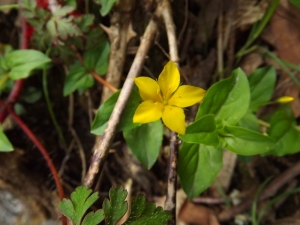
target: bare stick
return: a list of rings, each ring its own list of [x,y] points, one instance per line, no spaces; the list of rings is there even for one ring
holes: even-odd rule
[[[170,156],[168,172],[168,181],[167,194],[165,204],[165,210],[169,210],[172,215],[172,219],[167,223],[170,225],[176,225],[176,199],[177,177],[177,169],[178,147],[178,142],[177,135],[174,131],[171,135],[170,152]],[[172,17],[171,8],[170,4],[168,0],[163,0],[161,8],[161,15],[164,21],[166,28],[169,46],[170,58],[173,61],[178,65],[178,61],[179,61],[177,44],[175,27],[174,22]]]
[[[118,7],[115,7],[115,9],[110,20],[111,22],[111,27],[103,29],[107,32],[109,37],[111,45],[111,49],[110,54],[108,70],[106,76],[106,81],[111,84],[115,87],[119,87],[125,61],[126,57],[127,42],[136,34],[132,31],[131,24],[132,11],[135,4],[135,0],[123,0],[119,2]],[[102,97],[102,102],[106,101],[114,92],[108,88],[104,86]]]
[[[122,89],[119,97],[117,101],[114,109],[108,122],[107,127],[103,135],[98,143],[96,143],[94,154],[87,174],[84,181],[84,185],[91,187],[99,170],[102,166],[109,149],[109,147],[114,137],[118,123],[119,123],[121,115],[124,109],[133,88],[133,79],[139,74],[141,70],[147,53],[154,39],[155,35],[157,31],[157,26],[156,22],[152,19],[149,23],[141,40],[141,42],[138,50],[132,65]]]

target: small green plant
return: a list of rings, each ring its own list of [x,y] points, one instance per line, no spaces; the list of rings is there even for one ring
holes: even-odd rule
[[[145,198],[143,195],[139,195],[132,200],[131,206],[130,207],[126,201],[127,191],[120,186],[115,187],[110,189],[109,194],[109,199],[105,199],[103,203],[103,209],[100,209],[95,212],[89,212],[87,215],[86,212],[91,205],[98,199],[98,194],[94,193],[85,186],[79,186],[71,195],[71,200],[67,199],[63,199],[59,205],[60,211],[72,221],[74,225],[94,225],[98,224],[105,219],[105,224],[110,225],[115,225],[124,215],[130,208],[130,214],[126,221],[123,225],[142,225],[151,224],[164,225],[172,217],[168,211],[164,211],[161,207],[157,207],[152,203],[147,203]]]

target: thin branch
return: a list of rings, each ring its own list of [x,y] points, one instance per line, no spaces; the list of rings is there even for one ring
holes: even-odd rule
[[[115,134],[117,126],[120,120],[123,111],[125,107],[134,85],[133,80],[140,72],[142,68],[145,58],[154,39],[155,35],[157,31],[157,24],[152,18],[149,23],[141,40],[141,42],[135,58],[132,65],[117,101],[114,109],[108,122],[107,127],[100,141],[96,144],[94,154],[87,174],[84,181],[84,185],[91,187],[94,182],[95,178],[99,171],[100,167],[102,168],[105,159]]]
[[[168,225],[175,225],[176,223],[176,199],[177,179],[177,170],[178,150],[178,141],[177,134],[173,131],[171,135],[170,146],[170,155],[169,162],[168,175],[167,190],[167,194],[165,202],[164,209],[170,211],[173,217],[168,223]]]
[[[168,223],[168,225],[176,225],[176,200],[177,178],[177,170],[178,148],[178,143],[177,134],[173,131],[171,135],[170,150],[170,156],[168,174],[168,181],[167,194],[165,204],[165,210],[169,210],[172,215],[172,219]],[[168,0],[163,0],[162,3],[160,15],[161,15],[165,23],[168,40],[169,45],[170,59],[178,65],[179,58],[178,53],[178,49],[176,37],[176,31],[174,23],[172,16],[171,8],[170,4]]]

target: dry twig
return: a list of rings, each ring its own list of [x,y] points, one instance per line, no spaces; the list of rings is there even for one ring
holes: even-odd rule
[[[117,126],[120,120],[121,115],[124,109],[133,88],[133,80],[140,72],[142,68],[145,57],[148,52],[152,42],[153,42],[155,35],[157,31],[157,24],[152,18],[149,23],[141,40],[141,42],[135,58],[132,65],[122,89],[119,97],[117,101],[114,109],[108,122],[107,127],[103,135],[96,145],[93,157],[87,174],[84,181],[84,185],[91,187],[95,179],[96,174],[98,174],[100,167],[102,167],[107,154],[111,143],[115,135]]]

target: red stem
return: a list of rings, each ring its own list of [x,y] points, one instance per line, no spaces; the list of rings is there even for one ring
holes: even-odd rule
[[[48,153],[44,147],[33,133],[21,119],[17,114],[16,116],[16,114],[11,106],[8,106],[8,111],[13,118],[26,134],[32,141],[36,146],[40,152],[43,156],[46,161],[49,168],[52,174],[56,184],[58,191],[60,199],[63,199],[64,197],[64,193],[62,185],[57,171]],[[62,221],[63,225],[67,224],[66,223],[66,219],[63,215],[62,217]]]

